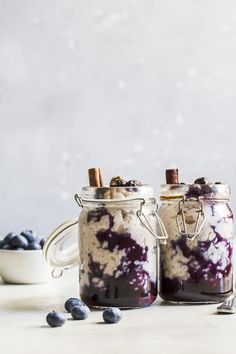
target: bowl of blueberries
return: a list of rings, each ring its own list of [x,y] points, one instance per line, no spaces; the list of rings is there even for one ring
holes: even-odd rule
[[[41,239],[33,230],[26,230],[18,234],[12,232],[5,236],[0,242],[0,276],[5,283],[22,284],[34,284],[46,282],[50,280],[50,269],[45,260],[42,251],[45,241],[45,239]]]

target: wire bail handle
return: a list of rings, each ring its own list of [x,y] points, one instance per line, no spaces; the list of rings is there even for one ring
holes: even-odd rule
[[[158,208],[158,203],[156,206],[156,210],[152,212],[152,215],[156,217],[157,223],[159,225],[160,229],[161,235],[158,235],[153,229],[149,222],[147,217],[146,216],[143,212],[143,207],[145,203],[145,202],[144,198],[140,204],[140,208],[136,213],[137,216],[144,227],[155,237],[161,242],[159,243],[166,245],[168,236],[166,229],[162,221],[157,212]],[[155,202],[157,201],[153,198],[155,201]]]
[[[143,211],[143,207],[146,202],[144,198],[130,198],[122,200],[118,199],[103,199],[102,202],[104,203],[108,202],[112,202],[123,203],[131,201],[140,201],[140,206],[139,210],[137,210],[136,214],[139,220],[144,227],[155,237],[163,244],[166,244],[166,240],[168,237],[168,235],[164,225],[162,221],[157,213],[158,206],[157,204],[156,209],[152,214],[152,216],[155,216],[158,224],[160,228],[161,235],[158,235],[151,225]],[[83,202],[98,202],[98,200],[94,199],[85,199],[76,194],[75,196],[75,200],[80,207],[83,208]],[[156,199],[152,198],[153,203],[156,203]]]
[[[79,207],[83,208],[82,198],[77,194],[75,194],[74,198],[76,202],[79,206]]]
[[[178,212],[176,218],[176,220],[179,232],[181,236],[185,236],[190,241],[195,239],[195,237],[199,235],[202,229],[206,219],[204,211],[204,207],[203,202],[199,197],[195,202],[199,204],[199,209],[196,210],[197,216],[193,233],[188,232],[188,230],[186,224],[185,215],[186,217],[185,203],[186,203],[193,200],[184,197],[178,204]]]

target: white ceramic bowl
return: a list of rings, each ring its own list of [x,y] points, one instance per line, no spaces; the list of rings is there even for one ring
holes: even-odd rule
[[[6,283],[23,284],[32,284],[43,283],[49,281],[51,277],[51,271],[44,258],[42,250],[26,250],[22,251],[12,250],[4,250],[0,249],[0,276]]]

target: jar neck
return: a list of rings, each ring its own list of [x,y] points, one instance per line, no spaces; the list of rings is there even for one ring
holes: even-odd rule
[[[124,200],[128,200],[141,198],[147,200],[154,197],[154,193],[152,187],[148,185],[142,185],[144,186],[126,187],[83,187],[80,195],[82,199],[100,202],[109,200],[113,201]]]
[[[189,201],[213,201],[218,202],[216,201],[228,202],[230,195],[230,189],[228,185],[224,184],[196,184],[180,185],[182,184],[175,185],[167,184],[161,186],[161,194],[160,199],[163,201],[178,201],[182,200]]]

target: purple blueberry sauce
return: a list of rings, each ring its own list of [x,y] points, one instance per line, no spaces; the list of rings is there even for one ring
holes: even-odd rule
[[[171,240],[171,245],[172,249],[182,253],[183,256],[189,259],[187,263],[189,278],[187,281],[176,277],[171,279],[165,276],[162,265],[161,265],[160,270],[161,274],[160,279],[160,294],[163,299],[167,301],[184,301],[193,302],[220,301],[229,296],[232,292],[232,255],[233,251],[231,242],[220,235],[216,230],[216,226],[212,225],[210,226],[215,234],[214,240],[198,241],[198,246],[193,249],[189,248],[187,239],[182,237],[175,241]],[[222,260],[215,262],[205,259],[204,255],[208,250],[212,244],[216,245],[220,242],[223,245],[227,251],[227,265],[222,268]]]
[[[99,243],[99,248],[103,249],[112,253],[116,250],[123,250],[124,254],[121,258],[119,264],[111,276],[104,271],[106,266],[94,261],[91,252],[89,255],[88,271],[89,285],[82,286],[80,291],[82,300],[88,305],[95,306],[141,307],[149,305],[156,299],[157,293],[157,283],[152,281],[149,273],[144,269],[144,265],[147,260],[148,247],[142,247],[134,240],[129,232],[119,233],[111,230],[114,225],[114,218],[105,207],[100,207],[88,212],[87,217],[87,222],[99,222],[103,216],[108,215],[109,219],[109,225],[108,229],[102,229],[98,230],[95,236]],[[104,283],[103,287],[96,286],[93,279],[101,279]],[[115,252],[113,257],[116,257]]]

